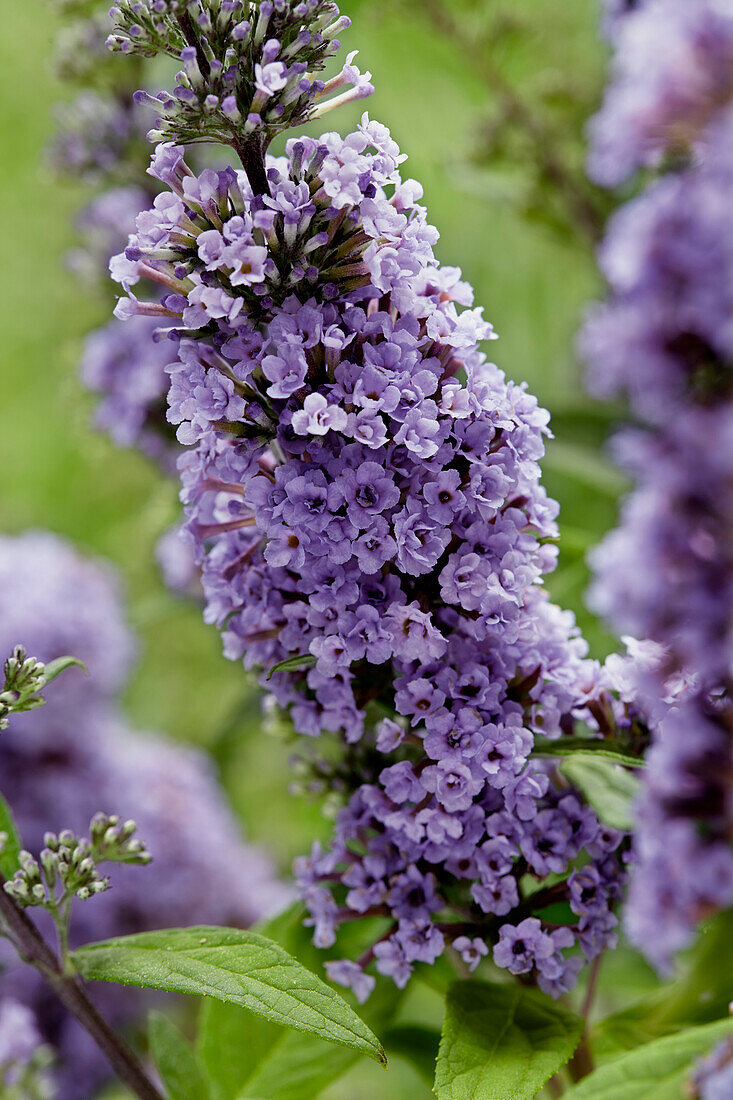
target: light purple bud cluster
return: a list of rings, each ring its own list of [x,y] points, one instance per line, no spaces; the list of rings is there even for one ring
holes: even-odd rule
[[[119,812],[135,820],[155,862],[153,889],[144,869],[120,865],[115,872],[113,888],[77,908],[71,925],[74,944],[151,928],[202,923],[248,925],[284,904],[288,897],[265,855],[245,845],[207,760],[196,751],[156,737],[132,732],[120,714],[116,696],[129,664],[132,640],[122,619],[116,583],[104,568],[79,558],[72,549],[51,534],[37,533],[0,540],[0,581],[5,594],[0,638],[24,639],[45,662],[70,652],[84,660],[89,674],[72,670],[49,687],[46,706],[16,717],[0,742],[0,786],[11,807],[26,848],[39,852],[49,827],[64,827],[83,834],[96,811]],[[60,1049],[60,1100],[87,1100],[106,1067],[73,1020],[66,1018],[28,971],[4,955],[0,991],[34,1007],[47,1039]],[[105,999],[105,1008],[119,1022],[129,1021],[142,1008],[139,994],[114,992]]]
[[[369,915],[390,916],[390,929],[361,960],[329,963],[329,973],[364,998],[373,986],[369,963],[403,986],[417,961],[434,961],[451,942],[471,967],[495,945],[495,961],[516,973],[532,974],[553,996],[572,986],[581,965],[615,940],[613,909],[623,885],[622,835],[606,828],[551,766],[530,759],[536,735],[559,737],[581,712],[593,730],[601,731],[588,703],[599,683],[571,616],[548,603],[541,579],[555,564],[556,508],[538,481],[548,417],[523,387],[508,382],[476,345],[493,334],[456,269],[438,267],[418,184],[399,178],[400,152],[385,129],[365,117],[355,135],[289,142],[286,157],[268,169],[271,197],[253,196],[241,172],[191,174],[176,147],[160,147],[151,170],[171,187],[139,221],[125,253],[112,261],[111,270],[126,287],[155,271],[166,288],[161,305],[180,320],[179,360],[170,366],[169,414],[183,443],[195,445],[180,460],[188,537],[201,564],[208,620],[220,626],[228,656],[265,671],[279,664],[266,683],[301,735],[335,734],[345,744],[332,783],[347,794],[331,847],[299,862],[298,872],[319,945],[332,945],[341,921]],[[543,923],[541,910],[564,899],[573,919],[560,930]],[[117,315],[146,315],[152,307],[123,297]]]
[[[336,35],[350,24],[331,0],[262,0],[256,3],[245,0],[198,0],[192,4],[184,0],[122,0],[109,10],[115,25],[107,43],[113,50],[150,56],[162,52],[182,63],[173,92],[137,93],[138,102],[149,102],[161,113],[151,139],[181,142],[206,139],[240,146],[254,142],[263,151],[276,133],[303,122],[345,102],[372,94],[369,74],[361,75],[350,56],[340,74],[325,83],[315,76],[340,47]],[[316,105],[318,100],[349,84],[351,89]]]
[[[660,968],[668,968],[674,953],[690,941],[699,922],[733,901],[733,385],[733,8],[717,0],[647,0],[623,18],[614,39],[616,56],[610,90],[594,124],[591,169],[599,181],[614,185],[638,167],[664,164],[675,170],[653,181],[611,219],[600,262],[610,288],[609,300],[591,312],[580,341],[590,365],[590,385],[598,395],[626,395],[638,427],[624,431],[614,442],[618,461],[635,476],[636,487],[623,506],[621,524],[593,553],[592,603],[619,631],[650,639],[662,647],[657,667],[639,684],[639,703],[652,709],[673,675],[684,679],[686,691],[659,711],[638,811],[637,868],[631,887],[626,921],[631,938]]]
[[[733,92],[733,11],[728,0],[644,0],[612,24],[615,50],[611,77],[602,108],[591,122],[589,173],[596,182],[606,186],[617,186],[639,167],[657,167],[667,157],[687,156],[698,144],[707,124],[730,99]]]

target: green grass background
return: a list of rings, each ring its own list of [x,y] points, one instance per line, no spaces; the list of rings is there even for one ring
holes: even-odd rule
[[[249,836],[269,846],[283,867],[319,833],[328,832],[317,807],[287,795],[289,746],[260,732],[256,699],[242,670],[222,659],[216,632],[202,623],[199,610],[165,592],[151,558],[156,538],[176,516],[176,489],[137,453],[118,450],[89,426],[92,403],[75,377],[80,341],[87,329],[106,320],[108,304],[77,285],[64,268],[62,255],[74,240],[72,218],[87,192],[83,186],[53,178],[42,154],[53,127],[53,103],[69,93],[54,80],[49,57],[59,19],[42,0],[3,0],[0,45],[0,202],[4,259],[0,281],[0,375],[2,382],[0,446],[0,529],[11,534],[32,527],[45,527],[72,539],[84,550],[116,561],[127,585],[130,619],[140,639],[140,660],[124,701],[131,720],[137,727],[163,730],[172,737],[212,746],[228,729],[234,748],[228,755],[224,779]],[[561,502],[566,547],[551,589],[558,600],[575,609],[597,656],[606,653],[611,640],[583,607],[586,550],[613,521],[621,481],[601,453],[609,415],[590,408],[582,394],[582,374],[572,349],[581,309],[600,289],[587,246],[520,215],[498,178],[468,166],[480,122],[491,103],[490,93],[459,48],[435,31],[416,4],[347,0],[341,6],[355,21],[344,43],[360,50],[360,64],[373,71],[376,94],[363,108],[389,125],[409,158],[405,170],[423,183],[431,220],[440,228],[440,260],[460,266],[501,338],[490,351],[511,377],[525,381],[551,410],[557,435],[545,465],[547,486]],[[502,41],[497,60],[519,87],[538,71],[574,73],[579,81],[600,88],[604,58],[596,37],[596,8],[589,0],[506,0],[506,13],[531,15],[532,33]],[[340,1097],[388,1097],[383,1080],[363,1069]],[[327,119],[326,126],[346,128],[360,113],[355,110]],[[423,1086],[410,1078],[410,1090],[419,1098]]]

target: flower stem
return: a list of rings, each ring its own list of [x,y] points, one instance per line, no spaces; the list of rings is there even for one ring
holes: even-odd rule
[[[135,1055],[98,1012],[77,976],[65,973],[58,959],[30,919],[4,890],[5,880],[0,874],[0,916],[5,932],[21,958],[41,974],[65,1006],[78,1020],[94,1040],[119,1078],[139,1100],[163,1100],[162,1095],[148,1078]]]

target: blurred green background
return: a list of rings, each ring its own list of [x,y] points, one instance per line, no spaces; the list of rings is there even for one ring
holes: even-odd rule
[[[511,378],[525,381],[551,411],[556,435],[545,463],[546,484],[562,506],[563,553],[551,587],[556,600],[574,609],[596,656],[604,656],[612,642],[583,606],[586,551],[613,522],[622,481],[602,455],[610,414],[589,404],[582,394],[582,372],[572,348],[583,306],[600,290],[587,237],[556,216],[556,193],[537,185],[538,164],[555,154],[578,170],[582,155],[582,120],[599,98],[605,53],[597,37],[597,7],[591,0],[458,0],[446,6],[460,33],[435,18],[440,6],[425,0],[344,0],[340,7],[354,20],[344,44],[360,50],[360,65],[372,71],[377,92],[366,105],[371,115],[385,122],[409,157],[404,171],[422,181],[430,217],[441,233],[440,260],[461,267],[501,338],[490,350]],[[71,94],[54,80],[50,59],[59,19],[41,0],[4,0],[0,60],[0,198],[4,215],[0,320],[3,389],[0,440],[0,530],[11,533],[31,527],[46,527],[119,564],[129,595],[129,615],[140,639],[140,659],[125,702],[133,724],[206,746],[228,744],[223,778],[250,837],[270,847],[283,868],[318,835],[329,832],[317,806],[287,795],[289,746],[259,731],[258,702],[242,669],[223,660],[216,632],[203,624],[198,608],[171,596],[162,587],[152,557],[156,539],[177,516],[176,490],[139,454],[118,450],[90,427],[91,400],[78,383],[76,368],[83,333],[106,320],[109,302],[78,286],[64,268],[62,254],[74,242],[73,217],[88,189],[53,178],[42,153],[53,130],[53,105]],[[551,120],[543,149],[533,137],[495,142],[496,115],[507,108],[506,86]],[[365,1070],[348,1097],[388,1095]],[[327,125],[347,129],[360,112],[355,109],[327,119]]]

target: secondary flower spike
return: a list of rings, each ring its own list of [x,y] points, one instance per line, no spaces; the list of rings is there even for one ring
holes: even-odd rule
[[[638,679],[637,696],[658,713],[641,796],[637,802],[636,859],[626,914],[629,936],[659,968],[670,969],[675,953],[691,941],[700,922],[733,903],[733,634],[733,211],[733,9],[721,0],[645,0],[617,20],[611,82],[601,111],[593,122],[590,170],[598,181],[615,185],[639,167],[667,168],[612,217],[599,256],[609,287],[608,301],[592,308],[581,337],[592,389],[601,396],[626,396],[636,427],[622,431],[613,444],[619,461],[633,476],[637,484],[622,508],[620,525],[593,552],[592,604],[617,630],[652,640],[660,647],[657,662]]]

